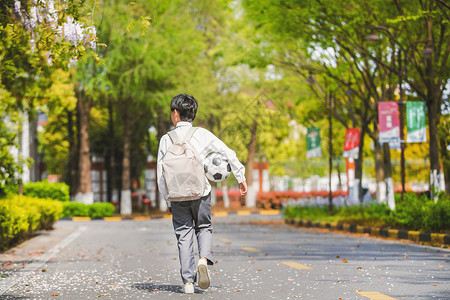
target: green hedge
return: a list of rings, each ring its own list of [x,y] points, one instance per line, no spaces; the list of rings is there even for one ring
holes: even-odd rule
[[[58,219],[63,209],[61,202],[48,199],[39,199],[25,196],[11,195],[6,198],[0,200],[0,250],[6,249],[27,237],[37,230],[44,230],[51,229],[53,225]]]
[[[48,183],[48,181],[44,181],[40,182],[33,182],[23,185],[23,194],[27,196],[44,199],[52,199],[62,201],[70,201],[70,195],[69,186],[64,183]]]
[[[113,204],[109,203],[105,203],[97,202],[99,203],[94,203],[90,205],[89,206],[89,216],[92,218],[98,218],[109,217],[113,216],[115,210],[115,206]]]
[[[78,202],[63,202],[63,211],[61,217],[64,218],[70,218],[74,216],[88,217],[89,215],[89,210],[88,205]]]
[[[402,202],[399,195],[396,195],[396,210],[392,212],[384,219],[389,226],[395,227],[400,229],[419,230],[431,232],[450,232],[450,197],[443,193],[438,196],[438,201],[436,202],[425,195],[420,196],[413,193],[406,193]]]
[[[438,233],[450,233],[450,197],[443,194],[440,195],[436,203],[433,199],[429,199],[424,195],[419,195],[412,193],[406,193],[402,202],[399,195],[396,195],[396,211],[391,211],[386,204],[374,204],[362,206],[335,207],[333,216],[328,215],[328,206],[318,207],[296,206],[288,206],[284,208],[283,213],[284,218],[289,219],[307,219],[321,221],[348,223],[370,226],[377,226],[394,228],[398,229],[415,230]]]
[[[99,202],[88,205],[83,203],[75,202],[63,202],[63,211],[61,217],[64,218],[69,218],[78,216],[83,217],[100,218],[113,216],[115,210],[115,206],[110,203],[104,202]]]

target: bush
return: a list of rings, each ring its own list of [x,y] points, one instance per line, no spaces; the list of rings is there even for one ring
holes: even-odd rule
[[[427,231],[432,232],[450,232],[450,198],[444,194],[440,194],[437,203],[434,199],[430,199],[425,195],[419,195],[412,193],[406,193],[402,202],[399,196],[396,200],[396,210],[392,212],[390,216],[386,218],[386,221],[390,226],[403,229]]]
[[[308,219],[321,220],[326,219],[329,215],[328,210],[328,206],[287,206],[283,211],[283,215],[285,218],[292,219],[298,219],[296,220],[304,219]]]
[[[89,215],[89,206],[83,203],[77,202],[63,202],[63,211],[61,217],[64,218],[70,218],[76,216],[84,217],[88,217]]]
[[[109,217],[113,216],[114,210],[115,212],[115,207],[113,204],[105,202],[97,202],[99,203],[94,203],[90,205],[89,206],[89,216],[92,218],[98,218]]]
[[[112,216],[115,210],[115,206],[113,204],[104,202],[99,202],[88,205],[78,202],[63,202],[63,211],[61,215],[62,218],[80,217],[84,217],[99,218],[108,217]]]
[[[53,225],[59,218],[63,210],[63,206],[62,203],[56,200],[49,200],[37,199],[33,201],[35,201],[36,205],[39,209],[41,215],[40,220],[40,224],[39,229],[48,230],[52,229]]]
[[[336,221],[343,223],[350,223],[368,226],[376,226],[389,227],[399,229],[414,230],[440,233],[450,233],[450,198],[444,194],[440,194],[437,202],[429,198],[425,195],[420,195],[413,193],[406,193],[402,202],[400,196],[396,194],[396,210],[392,212],[386,204],[374,204],[362,206],[357,206],[335,207],[333,215],[329,215],[327,206],[318,207],[304,206],[287,206],[283,211],[284,218],[289,219],[302,219]]]
[[[0,249],[2,250],[7,248],[25,238],[31,235],[34,231],[42,229],[51,229],[53,225],[57,220],[62,210],[62,205],[59,201],[38,199],[24,196],[15,195],[11,195],[4,199],[0,200]]]
[[[0,200],[0,250],[6,249],[12,244],[14,240],[18,240],[22,238],[28,231],[29,225],[26,210],[14,204],[13,202],[5,200]]]
[[[62,183],[48,183],[48,181],[44,181],[40,182],[34,182],[23,185],[23,194],[27,196],[44,199],[52,199],[62,201],[70,201],[69,185]]]

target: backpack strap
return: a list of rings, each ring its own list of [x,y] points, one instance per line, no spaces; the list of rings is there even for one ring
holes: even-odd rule
[[[183,140],[184,141],[190,141],[190,140],[195,132],[198,128],[197,127],[193,127],[191,128],[190,128],[188,132],[186,134]]]
[[[173,144],[174,144],[180,140],[178,136],[175,131],[176,130],[173,130],[168,132],[168,136],[169,136]]]

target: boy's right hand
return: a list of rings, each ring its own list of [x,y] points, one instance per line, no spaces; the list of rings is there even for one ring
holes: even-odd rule
[[[241,196],[243,196],[247,195],[247,190],[248,192],[247,185],[246,181],[244,181],[239,184],[239,188]]]

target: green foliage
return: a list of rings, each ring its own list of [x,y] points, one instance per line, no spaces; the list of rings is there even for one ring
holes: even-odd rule
[[[7,198],[0,200],[0,250],[3,250],[27,237],[37,230],[46,230],[51,229],[53,225],[58,219],[62,211],[62,205],[60,201],[39,199],[30,197],[15,195],[10,195]]]
[[[115,207],[113,204],[105,202],[97,202],[99,203],[94,203],[90,205],[89,206],[89,216],[92,218],[98,218],[109,217],[113,216],[114,210],[115,212]]]
[[[385,219],[386,223],[394,227],[415,230],[420,230],[434,232],[448,232],[450,229],[450,198],[444,194],[440,194],[437,203],[434,199],[430,199],[425,195],[419,196],[413,193],[405,193],[403,202],[396,194],[396,210],[392,212],[390,216]]]
[[[39,198],[44,199],[50,199],[62,201],[70,201],[69,186],[64,183],[48,183],[48,181],[44,181],[40,182],[33,182],[23,185],[23,194],[27,196]]]
[[[75,202],[63,202],[63,210],[61,216],[62,218],[81,217],[101,218],[106,217],[111,217],[115,210],[115,206],[110,203],[95,203],[88,205],[83,203]]]
[[[386,204],[371,204],[364,206],[351,206],[347,207],[337,208],[335,214],[339,219],[341,221],[346,223],[357,224],[363,223],[368,226],[378,226],[383,225],[383,220],[392,213],[389,208]]]
[[[371,226],[383,226],[398,229],[415,230],[439,233],[439,232],[450,233],[450,198],[444,194],[440,194],[437,203],[433,199],[429,199],[424,195],[421,196],[413,193],[406,193],[402,202],[399,195],[396,194],[396,210],[392,212],[386,204],[374,204],[363,206],[338,207],[334,209],[334,214],[330,217],[327,206],[320,207],[302,206],[287,206],[283,211],[283,217],[287,219],[305,219],[347,223]]]
[[[362,224],[374,226],[374,225],[379,226],[386,215],[389,215],[389,209],[387,205],[383,205],[375,204],[377,205],[357,206],[335,207],[334,206],[333,215],[329,215],[329,209],[327,205],[318,207],[308,206],[287,206],[283,211],[283,216],[288,219],[304,219],[324,221]]]
[[[264,0],[242,0],[243,14],[247,21],[257,29],[254,39],[258,46],[263,45],[273,51],[260,51],[256,55],[274,58],[272,63],[281,67],[283,71],[293,71],[300,80],[308,80],[317,92],[316,102],[303,102],[298,111],[306,120],[300,124],[316,123],[323,126],[324,115],[326,108],[324,96],[331,92],[335,95],[334,104],[335,118],[347,127],[362,127],[374,142],[378,141],[378,128],[370,120],[377,120],[377,103],[381,101],[394,101],[398,99],[397,87],[400,79],[406,87],[403,99],[414,100],[426,100],[429,110],[429,124],[436,122],[442,124],[440,110],[446,97],[445,91],[449,76],[448,62],[450,34],[448,27],[448,8],[440,5],[441,1],[414,1],[410,2],[377,0],[336,1]],[[430,157],[431,166],[439,166],[439,157],[434,151],[430,152],[422,146],[408,145],[408,157],[420,159],[424,157]],[[411,179],[423,180],[429,173],[426,169],[408,166],[407,175]],[[441,157],[448,161],[445,138],[449,131],[445,126],[441,138]],[[430,139],[430,151],[438,148],[436,136]],[[426,47],[432,47],[432,56],[428,58],[424,56]],[[397,179],[400,172],[394,169],[393,178]],[[396,58],[401,49],[402,60]],[[368,38],[376,34],[375,40]]]
[[[26,209],[23,208],[14,204],[10,201],[0,200],[0,250],[3,250],[9,247],[13,242],[18,240],[24,236],[28,231],[29,226],[27,213]]]
[[[63,211],[61,215],[61,218],[70,218],[76,216],[84,217],[88,217],[89,215],[89,206],[83,203],[75,202],[69,201],[71,202],[63,202]]]
[[[321,220],[326,219],[329,215],[328,210],[328,206],[311,207],[309,206],[288,206],[284,208],[282,213],[284,218],[289,219],[308,219]]]

